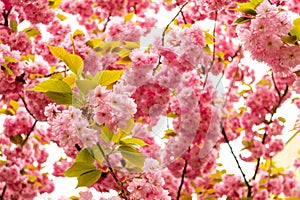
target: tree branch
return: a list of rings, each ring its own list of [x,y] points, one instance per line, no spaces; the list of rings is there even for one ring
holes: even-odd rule
[[[128,200],[129,198],[127,196],[127,192],[124,187],[123,184],[118,178],[114,172],[111,165],[109,161],[109,159],[108,155],[105,155],[105,153],[99,143],[97,143],[97,147],[98,147],[108,166],[109,172],[112,176],[115,181],[119,187],[121,191],[120,192],[119,196],[120,196],[125,199]]]
[[[187,159],[183,159],[185,160],[185,164],[183,169],[181,177],[181,181],[178,189],[177,194],[176,200],[179,200],[181,195],[181,191],[184,183],[184,180],[187,168],[188,163]]]
[[[250,185],[248,179],[247,181],[246,176],[240,165],[240,164],[236,156],[233,151],[232,146],[231,146],[228,138],[225,131],[225,129],[221,124],[222,128],[222,134],[226,142],[230,149],[231,153],[233,156],[238,167],[238,168],[240,171],[242,175],[244,181],[248,189],[248,193],[247,196],[250,197],[251,195],[251,190],[252,186]]]
[[[12,7],[10,7],[10,8],[6,13],[6,10],[3,10],[2,15],[4,19],[4,23],[0,25],[2,25],[8,27],[9,25],[8,21],[8,17],[12,9]]]
[[[38,121],[36,120],[35,119],[34,123],[31,128],[27,134],[25,139],[22,141],[21,146],[24,146],[27,141],[29,138],[29,137],[33,131]]]
[[[287,94],[288,92],[288,85],[286,85],[286,88],[282,96],[281,95],[281,94],[278,89],[275,83],[273,76],[273,73],[272,76],[274,82],[275,88],[279,94],[278,93],[279,97],[279,100],[276,106],[272,109],[274,111],[271,114],[270,120],[265,123],[267,124],[271,124],[273,120],[273,117],[277,110],[280,106],[283,100]],[[260,156],[257,161],[257,163],[255,169],[254,176],[253,174],[252,180],[256,180],[255,179],[257,175],[260,164],[261,158]],[[265,144],[265,141],[267,136],[267,132],[265,130],[262,140],[262,144]]]
[[[182,17],[185,24],[187,24],[187,22],[183,12],[181,8],[180,11],[179,11]],[[179,8],[180,6],[180,5],[176,0],[176,4]]]
[[[0,200],[4,200],[4,197],[7,187],[5,184],[1,194],[0,199]]]
[[[165,38],[166,33],[168,29],[171,24],[178,16],[182,11],[182,9],[189,3],[187,2],[186,2],[181,6],[179,11],[167,25],[164,30],[162,34],[162,38],[161,40],[162,46],[164,46]],[[152,72],[153,76],[155,72],[158,68],[161,63],[161,56],[159,56],[159,60],[157,65],[153,70],[153,74]]]
[[[28,108],[27,104],[24,98],[25,97],[20,96],[22,95],[20,93],[19,96],[23,103],[26,110],[35,121],[38,121],[34,115],[32,114]]]

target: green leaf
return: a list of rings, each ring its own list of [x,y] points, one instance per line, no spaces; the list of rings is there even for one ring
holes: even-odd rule
[[[5,64],[2,65],[2,66],[7,72],[10,76],[15,76],[12,70]]]
[[[114,83],[120,79],[123,74],[123,70],[103,70],[98,74],[99,78],[99,84],[103,86],[107,86],[113,83]]]
[[[103,40],[99,38],[95,38],[88,40],[86,44],[88,44],[86,45],[94,49],[99,46],[100,46],[101,43],[103,43]]]
[[[18,59],[17,61],[15,58],[8,56],[3,56],[3,57],[6,62],[17,63],[18,63]]]
[[[250,18],[245,17],[241,17],[239,18],[232,23],[235,24],[240,24],[248,22],[252,19]]]
[[[10,28],[14,31],[12,32],[17,32],[18,30],[18,26],[17,28],[18,25],[16,21],[12,19],[10,21]]]
[[[80,91],[84,94],[88,94],[91,90],[96,88],[97,87],[99,83],[95,81],[91,80],[76,80],[76,84]]]
[[[124,17],[124,22],[130,21],[134,15],[134,12],[130,12],[132,13],[127,13]]]
[[[119,41],[113,41],[111,42],[102,42],[94,49],[98,54],[99,55],[101,56],[106,53],[112,52],[115,48],[119,48],[121,44],[121,42]]]
[[[286,119],[283,117],[278,117],[278,120],[284,123],[286,122]]]
[[[131,133],[133,128],[134,128],[134,120],[135,119],[131,118],[130,119],[126,121],[126,126],[120,130],[124,131],[126,134],[130,134]]]
[[[66,83],[58,79],[49,79],[37,84],[36,84],[34,88],[30,88],[27,90],[33,91],[45,93],[46,92],[52,92],[61,93],[72,94],[72,91],[69,85]]]
[[[62,1],[63,0],[49,0],[48,3],[49,7],[53,9],[55,9],[59,7]]]
[[[66,63],[66,64],[72,72],[73,72],[77,75],[79,75],[81,74],[83,69],[84,63],[81,57],[77,55],[67,52],[64,48],[60,47],[56,47],[54,46],[48,45],[49,49],[52,54],[53,55],[59,59]]]
[[[137,138],[127,138],[120,140],[126,144],[137,145],[141,147],[144,146],[149,145],[141,139]]]
[[[236,10],[243,13],[253,15],[253,16],[257,15],[256,11],[255,10],[258,5],[264,1],[262,0],[252,0],[249,2],[241,3],[237,3],[238,7],[233,9],[234,10]]]
[[[18,102],[14,100],[10,100],[9,104],[10,104],[15,111],[17,111],[20,106]]]
[[[38,35],[42,33],[37,29],[33,28],[26,28],[21,32],[25,32],[30,39],[31,37],[34,38]]]
[[[73,72],[78,75],[80,75],[81,74],[83,69],[84,63],[81,57],[77,55],[68,53],[63,57],[63,60],[72,72]]]
[[[62,21],[66,20],[68,18],[66,16],[61,14],[57,14],[56,17]]]
[[[63,60],[63,57],[68,53],[64,48],[60,47],[59,47],[48,45],[50,51],[52,55],[53,55],[58,58],[58,59]]]
[[[107,125],[106,125],[102,127],[102,132],[100,132],[104,134],[101,134],[105,136],[103,138],[108,144],[111,140],[112,142],[112,139],[115,134],[115,133],[111,131]]]
[[[77,153],[76,158],[76,162],[82,162],[93,165],[94,159],[89,150],[87,149],[83,149]]]
[[[64,175],[67,177],[78,177],[83,174],[90,171],[95,170],[96,168],[95,166],[84,162],[75,162],[68,170],[64,172]]]
[[[36,87],[32,88],[28,88],[27,90],[39,92],[43,93],[48,96],[48,98],[55,102],[59,104],[72,104],[72,99],[73,95],[72,90],[68,84],[58,79],[48,79],[34,86]]]
[[[101,166],[102,164],[105,159],[103,156],[103,155],[100,150],[98,146],[96,145],[95,144],[92,148],[93,154],[95,158]],[[99,143],[99,146],[103,149],[105,148]]]
[[[121,145],[118,150],[120,151],[124,159],[125,159],[131,163],[132,164],[138,167],[142,168],[144,166],[145,158],[142,154],[135,149],[131,147]]]
[[[85,186],[89,186],[93,184],[98,181],[99,178],[101,177],[102,171],[98,169],[95,169],[84,173],[77,178],[78,179],[78,183],[76,187],[76,188]]]
[[[14,110],[10,108],[4,109],[5,108],[0,108],[0,114],[11,115],[11,116],[15,115],[15,111]]]
[[[291,44],[295,44],[297,41],[297,37],[295,36],[282,36],[281,39],[284,43]]]
[[[294,26],[290,32],[291,36],[296,36],[297,40],[300,40],[300,26],[299,25],[295,25],[297,26]]]
[[[14,136],[12,136],[10,137],[10,141],[15,144],[18,145],[18,144],[22,144],[23,140],[22,136],[20,135],[22,134],[18,134]]]
[[[44,94],[51,100],[56,103],[61,104],[69,105],[73,104],[73,95],[69,93],[65,93],[53,92],[45,92]]]

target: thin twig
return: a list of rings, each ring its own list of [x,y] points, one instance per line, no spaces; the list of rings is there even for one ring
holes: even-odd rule
[[[107,27],[108,22],[110,21],[111,13],[109,13],[109,16],[108,16],[106,21],[104,25],[102,26],[104,26],[102,30],[102,32],[106,32],[105,31]]]
[[[29,131],[26,136],[26,138],[22,141],[21,146],[24,146],[27,141],[28,140],[36,125],[38,121],[36,120],[35,119],[34,123]]]
[[[178,16],[182,11],[182,10],[188,3],[189,2],[185,2],[180,8],[179,12],[177,13],[167,25],[164,30],[162,34],[162,37],[161,41],[163,47],[164,46],[165,38],[166,33],[169,28],[171,24]],[[153,69],[153,74],[152,72],[153,76],[155,72],[158,68],[161,63],[161,56],[160,54],[157,66]]]
[[[10,7],[10,8],[7,12],[4,10],[3,9],[2,15],[4,19],[4,23],[1,25],[8,27],[9,25],[8,21],[8,17],[12,9],[12,7]]]
[[[187,25],[187,22],[183,12],[181,8],[180,13],[183,19],[185,25],[186,23]],[[180,5],[176,0],[176,4],[179,8],[180,6]]]
[[[5,184],[1,194],[0,199],[0,200],[4,200],[4,197],[7,187]]]
[[[238,167],[238,168],[240,171],[242,175],[244,181],[248,189],[248,195],[246,196],[251,196],[251,190],[252,186],[250,185],[248,179],[247,181],[246,176],[234,152],[233,151],[233,150],[227,135],[226,134],[225,129],[221,124],[222,128],[222,134],[226,142],[230,149],[231,153],[233,156]]]
[[[215,12],[214,24],[213,31],[213,47],[212,60],[209,67],[207,72],[206,73],[205,79],[204,81],[203,88],[205,88],[208,77],[209,74],[212,68],[214,63],[216,50],[216,46],[215,41],[216,43],[215,37],[217,18],[218,14],[216,10]]]
[[[109,172],[112,176],[115,181],[119,187],[121,191],[120,196],[126,199],[126,200],[128,199],[126,190],[125,189],[123,186],[123,184],[118,178],[114,172],[112,167],[109,161],[109,158],[105,153],[99,143],[97,143],[97,146],[99,149],[107,164],[109,171]]]
[[[27,104],[25,100],[21,95],[20,93],[19,96],[23,103],[26,110],[35,121],[38,121],[34,115],[32,114],[28,108]]]
[[[43,76],[43,78],[47,77],[51,77],[53,75],[61,73],[65,73],[69,71],[69,69],[67,69],[63,71],[57,71]]]
[[[184,180],[187,168],[188,163],[187,159],[183,159],[185,160],[185,164],[183,169],[181,177],[181,181],[178,189],[177,194],[176,200],[179,200],[181,195],[181,191],[184,183]]]
[[[280,106],[283,100],[287,94],[288,92],[288,85],[286,85],[286,88],[282,96],[281,96],[280,92],[279,92],[280,98],[277,104],[273,109],[273,112],[271,114],[270,120],[265,123],[270,124],[271,124],[273,120],[273,117],[277,110]],[[255,169],[254,176],[253,174],[252,180],[255,180],[257,175],[260,164],[261,158],[259,157],[257,161],[257,163]],[[265,141],[267,136],[267,132],[265,130],[262,140],[262,144],[265,144]],[[280,91],[278,89],[276,90]]]

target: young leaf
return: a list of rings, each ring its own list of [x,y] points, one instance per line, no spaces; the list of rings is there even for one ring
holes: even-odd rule
[[[2,65],[2,66],[7,72],[10,76],[15,76],[12,70],[5,64]]]
[[[95,170],[96,170],[96,167],[94,165],[83,162],[75,162],[68,170],[64,172],[64,175],[67,177],[78,177],[83,174],[90,171]]]
[[[66,16],[61,14],[57,14],[56,17],[62,21],[66,20],[68,18]]]
[[[87,149],[83,149],[77,153],[76,158],[76,162],[83,162],[89,164],[91,164],[92,165],[94,161],[94,159],[89,150]]]
[[[56,103],[60,104],[69,105],[73,104],[73,95],[71,93],[67,93],[53,92],[45,92],[45,95],[51,100]]]
[[[124,22],[130,21],[134,15],[134,12],[133,12],[126,14],[124,17]]]
[[[128,144],[132,145],[136,145],[141,146],[139,147],[145,146],[148,144],[141,139],[137,138],[126,138],[124,139],[120,140],[126,144],[124,145]]]
[[[284,43],[291,44],[295,44],[297,41],[297,37],[295,36],[282,36],[281,39]]]
[[[71,54],[67,52],[67,53],[63,58],[63,60],[72,72],[73,72],[77,75],[80,75],[81,74],[83,69],[84,63],[81,57],[77,55],[73,54]]]
[[[72,91],[69,85],[66,83],[58,79],[49,79],[37,84],[36,84],[34,88],[30,88],[27,90],[33,91],[45,93],[46,92],[52,92],[61,93],[72,94]]]
[[[93,89],[94,89],[98,86],[98,82],[91,80],[76,80],[76,84],[80,91],[84,94],[88,94],[90,90],[91,91]]]
[[[125,159],[134,165],[141,168],[144,166],[145,158],[142,153],[139,152],[134,148],[127,146],[120,145],[119,150],[121,153],[124,159]]]
[[[233,24],[240,24],[248,22],[252,19],[250,18],[245,17],[241,17],[239,18],[236,20],[235,20]]]
[[[94,169],[94,170],[89,171],[82,174],[76,179],[78,179],[78,183],[76,187],[76,188],[85,186],[89,186],[93,184],[98,181],[99,178],[101,177],[102,171],[98,169]]]
[[[48,3],[50,8],[54,9],[59,7],[61,3],[62,0],[49,0],[49,2]]]
[[[98,76],[99,76],[99,84],[103,86],[107,86],[113,83],[114,83],[120,79],[123,74],[123,70],[104,70],[100,71],[100,72]]]
[[[98,162],[101,166],[102,164],[105,159],[103,156],[103,155],[100,150],[98,146],[96,145],[92,147],[93,154],[95,158]],[[102,149],[104,149],[101,144],[99,144]]]
[[[18,145],[18,144],[22,144],[23,140],[22,136],[20,135],[22,134],[18,134],[14,136],[12,136],[10,137],[10,141],[15,144]]]
[[[12,19],[10,21],[10,28],[14,31],[12,32],[17,32],[18,30],[18,26],[17,28],[18,25],[16,21]]]
[[[31,37],[34,38],[38,35],[42,33],[37,29],[33,28],[26,28],[21,32],[25,32],[30,39]]]

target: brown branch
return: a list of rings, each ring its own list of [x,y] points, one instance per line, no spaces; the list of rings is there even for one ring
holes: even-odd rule
[[[119,187],[120,191],[121,189],[119,196],[120,196],[125,199],[128,200],[129,198],[127,196],[127,192],[124,187],[123,184],[118,178],[114,172],[112,167],[109,161],[109,159],[108,155],[105,155],[105,153],[101,147],[99,143],[97,143],[97,147],[98,147],[108,166],[109,172],[112,176],[115,181]]]
[[[29,138],[35,127],[38,121],[36,120],[35,119],[34,123],[31,128],[27,134],[25,139],[22,141],[21,146],[24,146]]]
[[[107,27],[108,22],[110,21],[111,13],[109,13],[109,16],[108,16],[106,21],[103,26],[102,32],[106,32],[105,31]]]
[[[177,13],[167,25],[164,30],[162,34],[162,38],[161,40],[162,46],[164,46],[165,38],[166,33],[171,24],[178,16],[182,11],[182,10],[188,3],[189,2],[185,2],[180,8],[179,12]],[[160,54],[159,59],[157,66],[153,69],[153,73],[152,74],[154,75],[156,70],[157,70],[159,66],[161,63],[161,56]]]
[[[273,117],[277,110],[280,106],[283,100],[287,94],[288,92],[288,85],[286,85],[286,88],[282,96],[281,97],[281,93],[279,92],[279,96],[280,98],[276,106],[272,109],[274,111],[271,114],[270,120],[265,123],[267,124],[271,124],[273,120]],[[261,158],[260,156],[257,161],[257,163],[255,169],[254,176],[253,174],[252,180],[255,180],[257,175],[260,164]],[[267,136],[267,132],[265,130],[262,140],[262,144],[265,144],[265,141]],[[276,90],[280,91],[278,89]]]
[[[51,77],[53,75],[61,73],[65,73],[69,71],[69,69],[67,69],[63,71],[59,71],[48,74],[43,76],[43,78]]]
[[[181,177],[181,181],[178,189],[177,194],[176,200],[179,200],[181,195],[181,191],[184,183],[184,180],[187,168],[188,163],[187,159],[183,159],[185,160],[185,164],[183,169]]]
[[[7,187],[5,184],[1,194],[0,199],[0,200],[4,200],[4,197]]]
[[[183,12],[182,9],[179,11],[183,19],[185,25],[186,23],[187,25],[187,22]],[[176,0],[176,4],[179,8],[180,6],[180,5]]]
[[[6,10],[3,10],[2,15],[4,19],[4,23],[0,25],[2,25],[8,27],[9,25],[8,17],[12,9],[12,7],[10,7],[10,8],[6,13]]]
[[[35,121],[38,121],[34,115],[32,114],[28,108],[27,104],[24,98],[25,97],[20,96],[22,95],[20,93],[19,96],[23,103],[26,110]]]
[[[221,124],[222,128],[222,134],[226,142],[230,149],[231,153],[233,156],[238,167],[238,168],[240,171],[242,175],[244,181],[248,189],[248,193],[247,196],[250,197],[251,195],[251,190],[252,186],[250,185],[248,179],[247,181],[246,176],[235,154],[234,153],[231,145],[227,135],[225,131],[225,129]]]

